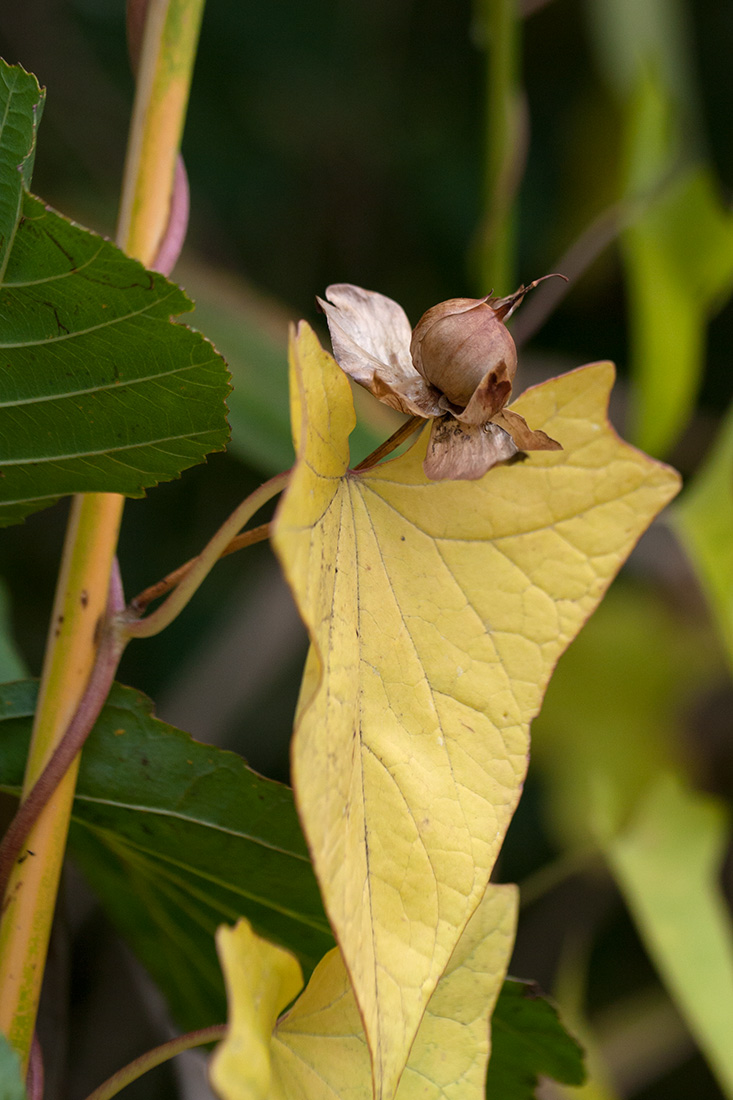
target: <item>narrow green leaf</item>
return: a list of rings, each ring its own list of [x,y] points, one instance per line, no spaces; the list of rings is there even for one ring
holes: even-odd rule
[[[10,612],[10,605],[6,585],[0,580],[0,683],[21,679],[28,676],[28,671],[22,658],[14,642]]]
[[[26,1093],[21,1073],[20,1059],[4,1035],[0,1034],[0,1100],[26,1100]]]
[[[650,789],[628,829],[606,842],[609,861],[648,949],[726,1096],[733,1097],[733,928],[718,881],[730,825],[729,815],[717,800],[697,794],[669,775],[663,775]]]
[[[146,487],[175,476],[213,450],[224,448],[227,436],[225,399],[230,387],[224,361],[201,335],[169,320],[191,308],[190,300],[177,287],[125,256],[113,244],[67,220],[24,190],[30,171],[40,94],[35,79],[0,62],[0,110],[8,120],[0,132],[0,501],[0,527],[18,521],[61,496],[80,491],[111,491],[141,497]]]
[[[722,205],[709,169],[699,166],[678,175],[638,221],[625,232],[622,241],[629,288],[629,301],[632,344],[632,368],[637,387],[637,400],[635,440],[644,450],[662,456],[678,438],[694,409],[704,365],[707,323],[729,296],[733,287],[733,214]]]
[[[296,953],[307,974],[333,945],[289,788],[255,775],[237,755],[195,742],[188,735],[153,718],[151,701],[133,689],[116,685],[84,750],[74,806],[69,848],[112,917],[167,996],[174,1015],[187,1030],[225,1020],[226,1000],[214,943],[215,927],[245,914],[260,933]],[[0,788],[16,792],[20,785],[37,690],[34,681],[0,687]]]
[[[549,822],[555,840],[572,851],[585,848],[596,840],[599,831],[613,832],[622,826],[659,771],[676,767],[685,721],[700,692],[713,687],[725,670],[707,623],[695,621],[674,609],[658,595],[637,585],[616,583],[559,665],[548,688],[545,704],[532,729],[532,763],[541,770],[545,787]]]
[[[532,1100],[539,1075],[549,1076],[559,1083],[578,1086],[585,1082],[584,1056],[581,1046],[568,1032],[561,1021],[556,1006],[541,994],[534,983],[506,979],[495,1007],[491,1025],[492,1047],[487,1076],[486,1093],[488,1100]]]
[[[671,513],[671,520],[685,547],[706,593],[726,647],[729,659],[733,667],[733,404],[708,459],[687,490],[679,504]]]

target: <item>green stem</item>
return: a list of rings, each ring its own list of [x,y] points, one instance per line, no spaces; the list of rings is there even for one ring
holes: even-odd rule
[[[285,471],[263,484],[239,505],[200,553],[177,586],[161,606],[144,619],[137,619],[134,601],[129,610],[120,620],[120,631],[130,637],[142,638],[153,636],[161,631],[174,620],[189,601],[227,547],[241,529],[261,507],[286,487],[291,471]]]
[[[147,264],[153,263],[168,225],[173,180],[204,0],[151,0],[146,24],[122,196],[118,243],[128,254]],[[84,694],[97,653],[99,624],[103,621],[124,498],[114,494],[97,493],[74,497],[64,550],[22,796],[27,796],[62,740]],[[32,1042],[49,935],[70,818],[79,759],[78,754],[41,812],[25,842],[34,855],[14,865],[3,902],[0,930],[0,1028],[20,1055],[25,1072]]]
[[[514,263],[515,244],[514,201],[523,168],[525,139],[519,83],[519,69],[520,19],[517,0],[478,0],[480,22],[487,52],[486,85],[486,152],[483,197],[483,221],[479,244],[479,274],[482,293],[507,294],[515,282]]]
[[[192,1032],[169,1041],[147,1052],[114,1074],[88,1096],[86,1100],[109,1100],[116,1095],[124,1088],[152,1069],[182,1052],[223,1039],[227,1030],[227,1025],[216,1025],[211,1027]]]

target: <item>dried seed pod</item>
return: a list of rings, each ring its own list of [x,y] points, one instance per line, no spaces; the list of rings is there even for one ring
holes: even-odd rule
[[[463,299],[447,300],[428,310],[419,321],[413,333],[410,349],[414,366],[424,379],[440,390],[451,403],[461,408],[467,405],[482,380],[492,371],[511,384],[518,364],[514,342],[502,319],[509,310],[501,308],[508,299]]]

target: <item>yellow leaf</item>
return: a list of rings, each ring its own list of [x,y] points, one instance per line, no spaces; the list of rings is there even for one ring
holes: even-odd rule
[[[218,1046],[211,1060],[209,1070],[212,1085],[227,1100],[266,1100],[270,1096],[271,1082],[270,1042],[272,1032],[279,1014],[303,987],[301,967],[293,955],[256,935],[247,921],[242,918],[233,929],[222,925],[216,935],[217,947],[226,983],[229,1006],[229,1028],[226,1039]]]
[[[290,1011],[276,1024],[269,1051],[273,1077],[268,1092],[241,1092],[237,1083],[240,1073],[249,1078],[253,1049],[260,1055],[266,1039],[262,1028],[253,1030],[245,1023],[255,1016],[254,995],[247,984],[247,972],[257,966],[262,942],[252,935],[246,922],[240,921],[235,930],[227,930],[229,943],[237,943],[237,950],[220,951],[234,1013],[230,1031],[214,1056],[217,1072],[211,1078],[223,1100],[350,1100],[372,1100],[371,1062],[362,1024],[339,949],[329,952],[315,969],[308,986]],[[490,1044],[489,1020],[504,977],[513,945],[518,897],[514,886],[491,886],[469,921],[430,1000],[397,1091],[397,1100],[483,1100]],[[237,1018],[246,1024],[241,1029],[234,1024]],[[273,975],[273,990],[278,979]]]
[[[406,455],[361,474],[348,473],[348,433],[354,421],[348,381],[305,324],[291,342],[291,397],[298,461],[275,521],[274,544],[313,641],[301,693],[293,745],[293,776],[296,799],[327,909],[353,983],[373,1060],[376,1100],[392,1098],[424,1009],[468,919],[483,895],[526,771],[529,722],[537,714],[553,665],[597,604],[639,535],[680,486],[676,473],[621,442],[608,424],[605,413],[614,370],[610,364],[591,365],[528,391],[513,407],[535,428],[562,442],[563,452],[535,452],[522,463],[495,468],[477,482],[428,482],[422,470],[426,432]]]

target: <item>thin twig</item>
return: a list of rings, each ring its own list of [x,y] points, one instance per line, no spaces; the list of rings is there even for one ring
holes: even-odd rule
[[[34,1033],[30,1054],[26,1079],[26,1092],[27,1100],[43,1100],[44,1090],[44,1070],[42,1050],[36,1033]]]
[[[198,556],[184,566],[166,600],[158,608],[145,618],[139,617],[139,608],[134,601],[123,615],[118,616],[119,630],[128,637],[151,637],[163,630],[184,608],[222,554],[238,536],[240,530],[261,507],[286,487],[291,471],[285,471],[266,482],[253,492],[236,508],[210,540]],[[260,531],[245,533],[254,541],[260,541]],[[240,545],[248,544],[247,539],[243,536]]]
[[[114,1074],[88,1096],[86,1100],[110,1100],[124,1088],[152,1069],[182,1052],[223,1039],[226,1034],[228,1024],[216,1025],[177,1037],[147,1052]]]
[[[183,579],[197,561],[199,557],[195,557],[184,563],[161,580],[150,586],[130,601],[129,608],[140,615],[146,610],[150,603],[172,591]],[[258,526],[240,534],[233,538],[219,555],[220,559],[240,549],[253,545],[270,537],[271,525],[267,523]]]
[[[385,457],[426,423],[424,417],[412,416],[399,427],[389,438],[358,464],[354,467],[352,472],[361,472],[375,466],[381,459]]]
[[[539,330],[579,278],[613,241],[630,218],[629,204],[614,204],[614,205],[600,214],[580,235],[554,266],[566,276],[566,283],[552,283],[545,286],[534,295],[522,309],[512,327],[512,335],[517,347],[523,345]]]

